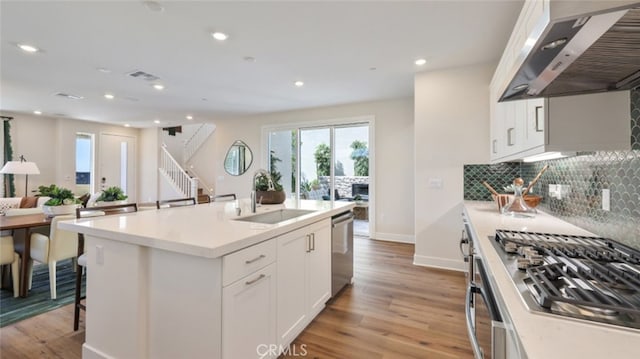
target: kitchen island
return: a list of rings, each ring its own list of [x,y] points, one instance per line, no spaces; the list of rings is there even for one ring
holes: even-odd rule
[[[353,209],[353,203],[322,201],[287,201],[284,205],[260,206],[258,212],[276,211],[281,208],[309,210],[313,212],[273,224],[266,224],[238,220],[237,207],[242,211],[242,217],[250,215],[248,200],[240,200],[232,202],[222,202],[71,221],[59,224],[61,228],[85,234],[87,259],[87,297],[86,334],[82,358],[223,358],[276,357],[322,309],[331,292],[331,216]]]
[[[501,215],[497,212],[496,203],[490,202],[464,201],[464,211],[470,222],[474,242],[487,270],[492,287],[498,291],[499,302],[509,317],[513,330],[519,339],[522,349],[528,358],[621,358],[637,358],[640,345],[640,331],[635,329],[587,321],[544,313],[535,313],[530,311],[507,271],[489,237],[494,235],[497,229],[502,229],[549,233],[558,233],[589,236],[593,234],[540,211],[535,218],[513,218]]]

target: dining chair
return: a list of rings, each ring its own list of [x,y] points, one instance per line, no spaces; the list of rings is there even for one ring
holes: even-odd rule
[[[77,254],[76,248],[78,239],[76,233],[60,229],[58,229],[58,222],[75,218],[73,215],[62,215],[52,218],[50,226],[50,231],[48,236],[41,233],[31,233],[30,238],[31,243],[30,248],[30,258],[27,265],[28,288],[32,289],[33,263],[34,260],[44,264],[48,264],[49,270],[50,293],[52,301],[57,298],[56,285],[56,266],[58,261],[75,258]]]
[[[227,201],[236,200],[237,198],[235,193],[231,193],[229,194],[225,194],[217,195],[213,196],[213,200],[214,202]]]
[[[80,310],[86,310],[86,305],[81,302],[87,297],[82,295],[82,279],[83,269],[87,267],[86,255],[84,252],[84,233],[78,233],[77,238],[77,260],[78,268],[76,272],[75,284],[74,327],[74,331],[77,331],[79,327]],[[136,203],[128,203],[119,205],[82,208],[77,208],[75,218],[79,219],[100,216],[124,214],[136,212],[138,211],[138,207]]]
[[[164,200],[160,200],[156,201],[156,205],[157,209],[175,207],[177,207],[195,205],[197,204],[196,200],[193,196],[188,198],[183,198]]]
[[[0,236],[0,266],[10,265],[11,275],[12,275],[13,289],[14,297],[18,297],[19,293],[19,255],[15,251],[13,240],[13,236]]]

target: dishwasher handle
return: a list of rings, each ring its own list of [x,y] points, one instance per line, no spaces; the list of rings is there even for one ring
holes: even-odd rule
[[[351,222],[353,222],[355,216],[354,216],[353,212],[348,212],[344,214],[339,216],[332,219],[332,228],[334,228],[337,226],[350,223]]]

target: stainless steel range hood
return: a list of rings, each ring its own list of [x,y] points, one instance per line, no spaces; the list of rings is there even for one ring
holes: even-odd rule
[[[530,49],[523,62],[513,77],[506,79],[508,84],[498,101],[522,99],[537,97],[551,97],[620,90],[632,89],[640,85],[640,2],[618,1],[557,1],[544,0],[548,6],[541,26],[526,38]]]

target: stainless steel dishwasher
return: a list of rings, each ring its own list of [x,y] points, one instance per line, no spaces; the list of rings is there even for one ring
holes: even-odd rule
[[[348,211],[332,217],[332,297],[336,295],[343,287],[352,282],[353,274],[353,225],[354,215],[352,211]]]

